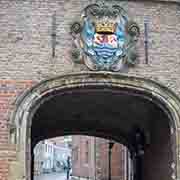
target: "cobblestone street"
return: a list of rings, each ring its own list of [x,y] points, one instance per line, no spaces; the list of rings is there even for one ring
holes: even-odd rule
[[[50,174],[45,174],[38,176],[35,177],[34,180],[66,180],[66,173],[48,173]]]

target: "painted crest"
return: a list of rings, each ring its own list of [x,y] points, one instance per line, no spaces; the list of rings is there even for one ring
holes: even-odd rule
[[[82,61],[92,70],[97,70],[118,71],[122,69],[126,63],[135,64],[136,58],[136,54],[134,50],[134,46],[139,36],[139,28],[136,23],[129,20],[127,14],[123,8],[117,5],[114,5],[110,7],[103,5],[93,4],[85,8],[81,16],[81,21],[73,23],[71,27],[71,32],[74,39],[74,50],[72,53],[73,57],[78,61]]]

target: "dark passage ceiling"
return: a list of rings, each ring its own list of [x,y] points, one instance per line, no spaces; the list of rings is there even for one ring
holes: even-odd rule
[[[133,95],[126,92],[121,92],[116,90],[112,91],[105,89],[77,89],[72,91],[68,91],[62,94],[57,94],[53,96],[48,100],[44,102],[36,112],[32,122],[32,138],[36,141],[47,138],[68,134],[86,134],[116,139],[123,143],[127,143],[124,141],[130,141],[131,137],[130,137],[133,130],[133,127],[137,125],[147,133],[152,135],[152,129],[156,126],[157,122],[165,121],[168,126],[168,120],[165,114],[154,104],[150,101],[139,96]]]

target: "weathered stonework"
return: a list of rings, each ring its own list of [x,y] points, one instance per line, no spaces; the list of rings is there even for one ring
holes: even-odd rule
[[[124,76],[105,72],[103,73],[87,73],[67,75],[52,79],[41,83],[30,91],[24,96],[20,100],[14,115],[12,119],[12,123],[18,125],[16,131],[20,135],[19,139],[17,143],[19,152],[17,157],[19,164],[23,165],[21,171],[15,173],[14,177],[18,176],[25,177],[30,177],[28,168],[30,161],[26,162],[30,154],[26,154],[27,148],[30,147],[28,142],[30,142],[29,136],[25,136],[30,133],[31,122],[31,118],[35,109],[39,107],[39,101],[45,101],[48,97],[54,90],[59,91],[65,91],[68,89],[86,87],[90,86],[94,86],[99,87],[104,86],[107,88],[111,88],[116,87],[122,89],[126,88],[138,91],[141,93],[144,98],[150,99],[155,102],[156,102],[159,107],[163,108],[167,115],[171,117],[174,122],[176,138],[176,145],[179,141],[179,133],[180,105],[180,101],[178,97],[166,88],[152,81],[141,78],[137,78],[129,76]],[[177,165],[176,170],[178,170],[177,177],[179,177],[179,161],[177,158]],[[178,157],[179,150],[179,146],[176,146],[176,150],[177,152],[176,157]],[[9,166],[13,169],[13,163]]]

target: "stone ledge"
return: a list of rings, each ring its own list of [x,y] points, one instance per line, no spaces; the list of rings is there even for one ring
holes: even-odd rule
[[[132,2],[134,1],[135,2],[151,2],[164,3],[175,3],[180,4],[180,0],[127,0]],[[111,0],[106,0],[108,3],[108,1],[111,2]],[[117,2],[121,0],[116,0],[115,0]],[[125,1],[126,1],[126,0],[122,0]],[[121,2],[122,2],[123,1],[121,1]]]

